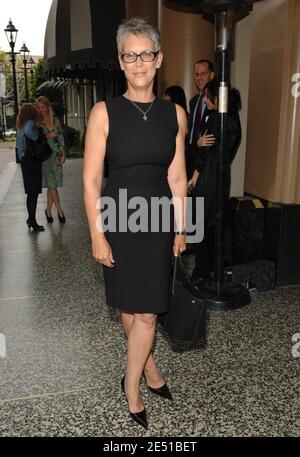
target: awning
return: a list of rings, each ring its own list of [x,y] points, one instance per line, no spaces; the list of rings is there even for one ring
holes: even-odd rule
[[[37,91],[38,92],[44,89],[63,89],[66,85],[70,84],[70,81],[63,81],[51,80],[43,83],[38,86]]]
[[[44,71],[50,76],[54,74],[62,76],[66,73],[75,70],[97,68],[118,67],[118,63],[116,41],[116,34],[117,28],[120,23],[125,17],[125,0],[102,1],[96,0],[53,0],[49,13],[45,36],[44,51]]]

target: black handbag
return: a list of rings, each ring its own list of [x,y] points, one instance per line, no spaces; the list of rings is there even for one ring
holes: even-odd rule
[[[39,135],[36,141],[31,140],[28,136],[25,135],[26,139],[26,143],[25,156],[28,160],[42,162],[46,160],[51,156],[53,151],[49,145],[45,136],[43,133],[42,129],[39,128]]]
[[[191,282],[183,263],[181,255],[175,257],[173,275],[171,285],[171,289],[169,307],[169,311],[159,316],[159,322],[169,335],[172,340],[176,340],[184,342],[192,341],[201,338],[205,337],[207,304],[205,300],[199,296],[199,291]],[[178,278],[178,273],[181,273],[181,277]],[[178,269],[178,264],[180,269]]]

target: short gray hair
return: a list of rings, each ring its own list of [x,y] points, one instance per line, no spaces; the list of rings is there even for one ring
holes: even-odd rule
[[[132,19],[124,20],[118,28],[117,33],[117,43],[118,53],[121,54],[123,50],[122,46],[123,46],[125,40],[129,33],[137,36],[142,35],[152,40],[154,44],[155,51],[160,51],[160,33],[156,26],[151,22],[141,18],[130,18]]]

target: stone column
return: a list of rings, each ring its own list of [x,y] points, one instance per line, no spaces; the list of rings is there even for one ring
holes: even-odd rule
[[[200,59],[205,58],[215,62],[214,41],[214,26],[203,19],[200,14],[195,14],[173,10],[164,5],[163,0],[159,0],[159,19],[158,24],[161,32],[162,44],[162,48],[165,58],[162,66],[159,72],[159,92],[162,96],[166,87],[173,85],[179,85],[183,87],[188,101],[196,92],[193,76],[195,62]]]
[[[296,0],[273,0],[256,3],[252,16],[252,43],[248,119],[247,148],[245,178],[245,191],[270,201],[289,204],[300,203],[300,97],[300,89],[296,85],[296,80],[300,81],[300,2]]]
[[[236,24],[235,30],[234,59],[231,65],[231,83],[232,87],[236,87],[240,92],[242,101],[242,108],[240,112],[240,116],[242,132],[242,141],[235,159],[231,168],[231,196],[243,196],[244,192],[244,183],[246,152],[247,130],[248,107],[249,85],[250,59],[251,51],[251,14]]]
[[[285,48],[283,67],[282,92],[281,108],[279,128],[278,155],[278,162],[276,173],[276,200],[285,203],[296,203],[300,204],[300,4],[299,0],[289,0],[287,7]]]

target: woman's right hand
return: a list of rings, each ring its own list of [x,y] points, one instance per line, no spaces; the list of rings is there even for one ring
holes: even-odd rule
[[[213,146],[215,142],[215,138],[213,134],[207,134],[207,129],[202,137],[201,135],[199,139],[197,142],[198,147],[209,147]]]
[[[101,235],[94,238],[92,238],[92,254],[96,261],[110,268],[114,267],[114,261],[111,248],[104,235],[105,234],[101,234]]]
[[[195,170],[192,177],[188,183],[188,189],[189,193],[192,193],[193,189],[195,188],[196,184],[197,181],[199,176],[199,172],[196,170]]]

